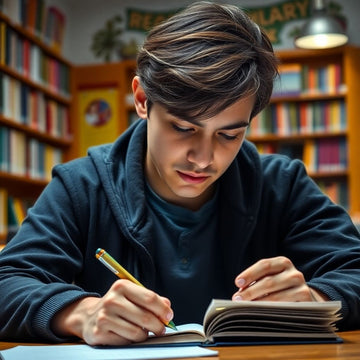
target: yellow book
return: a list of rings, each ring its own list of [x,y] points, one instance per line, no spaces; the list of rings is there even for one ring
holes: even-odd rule
[[[340,104],[336,101],[331,101],[328,103],[329,109],[329,113],[330,131],[336,132],[335,131],[340,131],[340,122],[341,124],[340,117],[340,108],[338,105]]]
[[[6,36],[5,37],[6,31],[6,25],[4,22],[0,22],[0,64],[4,65],[5,63],[5,58],[6,46],[5,42]]]
[[[306,168],[309,173],[314,172],[316,168],[316,163],[315,165],[316,159],[315,143],[314,140],[307,140],[304,145],[303,160],[304,163]]]
[[[13,205],[14,209],[18,224],[21,225],[26,216],[26,210],[24,209],[23,202],[20,198],[15,198],[14,196],[13,201]]]
[[[0,188],[0,236],[2,237],[6,237],[7,233],[8,216],[7,209],[7,193],[6,189]]]
[[[337,89],[336,82],[336,65],[334,64],[329,64],[327,67],[327,75],[328,82],[327,86],[328,90],[328,93],[332,94],[336,93]]]
[[[45,179],[48,181],[52,180],[51,179],[51,172],[54,165],[54,154],[55,150],[52,146],[46,145],[45,148],[45,169],[44,167],[45,175]]]

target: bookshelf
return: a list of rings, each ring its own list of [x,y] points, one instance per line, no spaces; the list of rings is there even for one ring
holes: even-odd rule
[[[358,96],[360,89],[360,48],[349,45],[343,47],[325,50],[303,50],[277,51],[281,63],[280,70],[282,80],[269,105],[259,116],[254,119],[248,134],[248,139],[257,145],[260,151],[266,153],[279,152],[303,160],[309,174],[334,201],[345,207],[354,218],[358,218],[360,211],[360,143],[358,139],[360,132],[360,124],[358,117],[360,106]],[[297,68],[299,77],[293,75]],[[282,65],[285,71],[281,73]],[[287,75],[289,80],[287,84]]]
[[[55,24],[54,16],[62,17],[55,7],[46,7],[45,2],[40,1],[36,3],[38,7],[34,7],[35,2],[6,1],[0,9],[0,246],[5,244],[8,234],[8,222],[13,215],[9,210],[12,205],[10,199],[16,199],[16,207],[22,211],[25,206],[35,201],[50,179],[52,167],[56,164],[70,159],[70,150],[73,143],[73,138],[70,120],[70,107],[72,102],[70,88],[72,64],[61,56],[61,33],[52,34],[53,28],[46,26],[45,15]],[[21,6],[29,6],[21,12]],[[60,21],[65,22],[63,16]]]

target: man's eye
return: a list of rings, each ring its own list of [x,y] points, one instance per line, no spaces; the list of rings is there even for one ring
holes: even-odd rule
[[[227,140],[232,141],[230,140],[235,140],[239,137],[236,135],[229,135],[224,133],[220,133],[221,136]]]
[[[192,128],[182,127],[177,126],[176,124],[172,124],[172,126],[176,131],[181,132],[189,132],[193,130]]]

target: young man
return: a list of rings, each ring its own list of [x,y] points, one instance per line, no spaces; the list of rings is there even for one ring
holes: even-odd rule
[[[244,140],[246,130],[254,116],[268,104],[277,70],[277,62],[268,38],[238,7],[199,2],[192,5],[150,32],[138,56],[138,72],[133,81],[135,105],[140,119],[113,144],[90,149],[88,156],[54,168],[52,180],[29,213],[18,233],[0,254],[0,339],[64,341],[77,336],[90,344],[123,344],[144,340],[150,331],[160,335],[165,331],[164,324],[173,318],[175,323],[200,322],[211,298],[230,298],[234,300],[341,301],[343,319],[338,325],[342,330],[360,327],[360,236],[345,211],[331,202],[307,175],[301,162],[277,155],[260,156],[253,145]],[[126,280],[119,280],[94,257],[97,248],[104,248],[147,287],[141,287]]]

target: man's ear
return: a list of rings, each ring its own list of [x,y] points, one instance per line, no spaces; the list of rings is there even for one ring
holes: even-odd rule
[[[132,85],[132,89],[134,97],[134,102],[136,111],[139,117],[143,119],[147,119],[147,109],[146,102],[147,98],[145,93],[141,85],[140,84],[140,80],[138,76],[133,77]]]

